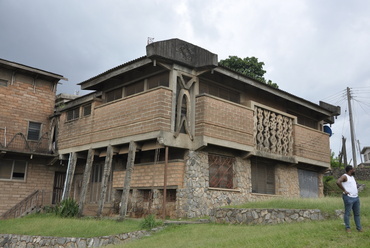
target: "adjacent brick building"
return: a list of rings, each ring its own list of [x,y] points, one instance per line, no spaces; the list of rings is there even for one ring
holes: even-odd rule
[[[39,192],[39,200],[48,205],[52,205],[53,195],[53,186],[55,171],[58,171],[58,166],[53,166],[56,156],[53,151],[53,141],[50,137],[50,116],[54,114],[55,99],[55,95],[57,84],[60,80],[65,78],[60,75],[6,60],[0,59],[0,190],[0,216],[31,194],[38,190]]]
[[[219,65],[217,55],[197,46],[178,39],[149,43],[146,56],[118,66],[80,83],[81,89],[93,92],[69,101],[61,101],[64,97],[59,95],[54,113],[49,120],[54,154],[57,165],[46,167],[48,172],[55,166],[52,185],[60,181],[64,182],[62,198],[73,197],[80,203],[80,209],[85,214],[116,214],[128,191],[127,214],[138,217],[150,213],[175,217],[194,217],[206,215],[215,207],[274,197],[321,197],[323,193],[322,175],[330,166],[329,135],[323,132],[323,126],[334,122],[334,116],[339,114],[338,108],[324,103],[318,105],[250,78]]]

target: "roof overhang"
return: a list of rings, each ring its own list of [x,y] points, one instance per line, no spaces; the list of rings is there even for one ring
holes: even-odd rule
[[[46,71],[42,70],[32,67],[17,63],[9,61],[2,59],[0,59],[0,65],[3,67],[10,69],[15,69],[18,71],[24,72],[37,75],[40,75],[49,79],[58,80],[64,80],[68,81],[69,80],[61,75]]]

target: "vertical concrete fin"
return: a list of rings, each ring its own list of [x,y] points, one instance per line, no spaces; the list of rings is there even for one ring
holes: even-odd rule
[[[129,193],[130,189],[131,180],[131,176],[134,168],[134,164],[137,144],[133,141],[130,141],[128,155],[126,170],[125,180],[124,183],[122,196],[121,201],[120,216],[119,220],[124,220],[127,213],[127,209]]]

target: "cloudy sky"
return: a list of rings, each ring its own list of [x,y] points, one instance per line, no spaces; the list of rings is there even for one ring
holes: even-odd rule
[[[78,83],[119,65],[145,55],[145,48],[149,36],[158,41],[173,38],[179,38],[204,48],[218,55],[218,59],[224,59],[233,54],[242,58],[254,56],[265,63],[266,78],[278,84],[280,89],[316,103],[322,100],[342,107],[342,114],[332,127],[331,147],[337,156],[341,147],[342,135],[347,139],[348,160],[352,159],[348,109],[345,89],[350,88],[356,137],[361,147],[370,145],[370,1],[356,0],[204,0],[78,0],[51,1],[47,0],[0,0],[0,58],[60,74],[69,79],[58,86],[58,93],[83,94],[88,93],[80,91]],[[357,163],[362,162],[358,152]]]

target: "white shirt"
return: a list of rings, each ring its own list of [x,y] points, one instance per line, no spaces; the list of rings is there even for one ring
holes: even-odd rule
[[[343,174],[347,177],[347,181],[346,182],[342,182],[342,186],[344,187],[345,191],[346,191],[350,194],[347,195],[350,197],[358,197],[358,191],[356,182],[353,176],[349,176],[348,174]]]

